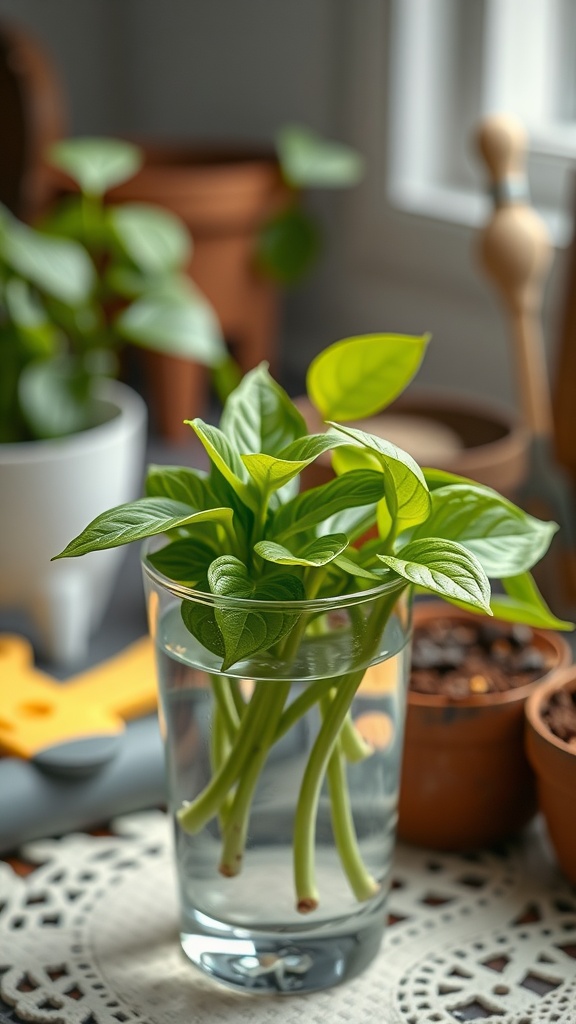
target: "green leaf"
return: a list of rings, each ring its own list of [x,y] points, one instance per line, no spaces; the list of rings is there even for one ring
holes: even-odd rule
[[[4,299],[8,315],[19,328],[35,328],[43,325],[47,319],[47,315],[37,296],[27,282],[19,278],[14,277],[5,282]]]
[[[122,336],[133,343],[145,348],[171,355],[190,359],[209,366],[215,366],[228,356],[217,318],[211,306],[198,290],[191,287],[187,296],[180,294],[169,295],[164,292],[150,293],[136,299],[115,319],[115,327]]]
[[[176,528],[206,522],[230,523],[232,519],[232,511],[228,508],[219,508],[200,511],[193,511],[188,505],[171,499],[143,498],[105,511],[95,518],[56,558],[78,556],[91,551],[112,548],[166,532]]]
[[[350,508],[344,508],[338,512],[328,516],[325,520],[318,524],[317,531],[319,535],[334,533],[345,533],[351,543],[362,537],[374,524],[376,513],[380,503],[373,502],[368,504]]]
[[[6,282],[4,290],[4,299],[7,323],[11,325],[9,329],[13,331],[16,344],[30,357],[55,356],[63,341],[57,327],[49,317],[33,288],[23,279],[14,276]]]
[[[332,561],[348,547],[348,539],[344,534],[323,536],[306,545],[301,552],[295,553],[282,545],[269,541],[259,541],[254,546],[254,550],[264,559],[275,564],[305,566],[322,566]]]
[[[465,546],[477,556],[489,577],[498,578],[517,575],[531,568],[546,552],[558,525],[534,518],[494,491],[479,485],[458,483],[436,488],[431,494],[432,506],[429,518],[416,529],[414,537],[441,537],[457,541]]]
[[[435,468],[429,468],[427,467],[422,469],[427,484],[431,492],[439,488],[454,484],[466,484],[472,486],[482,486],[472,479]]]
[[[360,154],[352,148],[341,143],[328,140],[304,126],[294,124],[285,126],[277,133],[276,146],[281,167],[285,178],[290,185],[301,187],[345,187],[357,184],[362,178],[364,171],[364,162]]]
[[[377,557],[387,566],[400,576],[424,589],[440,595],[450,601],[455,601],[491,615],[490,603],[490,584],[482,567],[476,556],[456,542],[439,538],[424,538],[410,542],[395,556],[379,554]]]
[[[89,377],[75,359],[64,356],[30,362],[23,370],[18,381],[18,394],[23,414],[35,437],[44,439],[68,436],[95,425],[99,422],[99,408],[92,396]]]
[[[219,657],[224,658],[225,652],[224,639],[216,621],[214,608],[209,605],[204,605],[195,601],[183,600],[181,606],[181,618],[187,630],[208,650]]]
[[[109,189],[132,177],[139,169],[142,162],[142,154],[137,146],[122,140],[110,138],[85,137],[62,140],[51,146],[48,155],[49,161],[56,167],[68,174],[79,186],[84,193],[94,196],[102,195]]]
[[[346,555],[339,554],[334,560],[334,564],[341,568],[345,572],[353,577],[370,580],[376,583],[381,582],[381,577],[367,569],[354,559]]]
[[[224,671],[240,660],[258,652],[266,650],[289,633],[299,618],[299,612],[288,609],[290,602],[304,599],[305,595],[302,583],[297,577],[285,574],[257,582],[251,580],[246,567],[240,560],[232,556],[222,556],[212,563],[208,576],[210,588],[213,594],[227,598],[240,598],[273,603],[278,603],[278,607],[248,608],[231,604],[215,607],[215,617],[224,641],[225,654],[222,667]]]
[[[269,374],[266,364],[262,364],[245,374],[239,385],[228,399],[221,416],[220,428],[233,443],[238,451],[244,454],[266,454],[276,456],[289,444],[307,433],[305,421],[286,393]]]
[[[199,470],[186,467],[158,465],[152,464],[148,466],[145,484],[145,492],[148,497],[165,497],[182,502],[197,510],[208,508],[213,506],[206,473]]]
[[[209,567],[214,558],[215,552],[208,544],[194,538],[181,538],[170,543],[159,550],[148,554],[147,559],[154,568],[170,579],[189,587],[193,587],[206,580]]]
[[[267,495],[282,487],[293,479],[308,465],[311,460],[293,462],[280,459],[264,454],[241,455],[242,461],[246,467],[251,477],[263,494]]]
[[[248,474],[237,448],[219,428],[205,422],[199,418],[184,421],[191,426],[201,442],[210,460],[237,494],[248,496],[248,489],[246,485],[248,480]]]
[[[308,397],[325,420],[350,421],[371,416],[385,408],[404,390],[419,368],[430,339],[430,335],[414,336],[391,334],[372,334],[343,339],[327,347],[311,363],[306,377]]]
[[[533,578],[529,572],[525,572],[516,576],[502,579],[502,583],[506,593],[492,595],[491,606],[494,616],[506,621],[519,622],[533,627],[566,631],[574,630],[574,625],[571,621],[562,620],[555,616],[546,603],[539,591]]]
[[[3,239],[2,246],[4,259],[11,268],[43,292],[70,306],[77,306],[88,300],[95,283],[95,275],[93,265],[87,253],[80,244],[70,239],[50,237],[12,219]]]
[[[290,461],[306,460],[310,462],[325,452],[344,446],[349,446],[350,442],[345,438],[333,432],[327,432],[319,434],[312,434],[301,437],[295,440],[286,447],[276,454],[281,458]]]
[[[293,205],[273,216],[261,226],[258,232],[255,259],[258,269],[278,284],[285,287],[293,285],[303,278],[315,264],[321,252],[321,235],[314,219],[297,205]]]
[[[164,274],[187,265],[192,255],[192,244],[190,235],[183,222],[168,210],[145,203],[127,203],[107,208],[107,216],[114,235],[124,252],[143,273],[151,275]]]
[[[273,534],[278,541],[280,537],[284,540],[291,536],[307,530],[342,511],[373,504],[383,496],[384,488],[384,478],[382,473],[368,470],[358,470],[330,481],[326,484],[310,489],[299,494],[275,513],[272,528]]]
[[[389,510],[395,524],[396,533],[426,520],[430,512],[431,501],[429,492],[421,469],[410,455],[390,442],[354,428],[335,424],[331,425],[370,451],[376,454],[383,468],[386,482],[385,495]],[[345,479],[351,474],[346,474],[339,479]]]

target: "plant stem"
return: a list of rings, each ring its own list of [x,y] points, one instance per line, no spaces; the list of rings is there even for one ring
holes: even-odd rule
[[[260,734],[255,739],[241,777],[227,817],[219,872],[228,877],[232,877],[240,873],[248,828],[250,806],[261,771],[274,740],[277,726],[290,690],[291,680],[281,680],[264,684],[269,688],[266,719]]]
[[[313,911],[318,905],[319,896],[315,880],[315,834],[317,813],[320,791],[329,760],[351,706],[353,698],[363,678],[365,669],[347,675],[340,679],[311,751],[301,784],[295,819],[293,838],[294,860],[294,876],[298,910],[302,913]],[[366,663],[374,656],[385,625],[399,597],[400,588],[377,602],[371,612],[361,639]]]
[[[239,718],[234,700],[231,691],[228,679],[214,674],[210,675],[212,689],[225,733],[230,743],[233,743],[239,728]]]
[[[302,781],[296,810],[293,837],[294,859],[294,875],[298,912],[307,913],[317,908],[319,897],[315,881],[314,854],[316,817],[321,786],[328,762],[341,727],[354,695],[363,677],[363,671],[352,673],[341,679],[334,698],[327,711],[311,751]]]
[[[212,772],[213,776],[218,771],[229,755],[230,749],[230,744],[224,723],[220,707],[217,704],[214,709],[213,724],[210,740],[210,749]],[[220,806],[218,817],[221,831],[223,832],[227,818],[227,815],[231,801],[231,794],[229,793]]]
[[[360,762],[373,754],[374,750],[372,746],[361,736],[353,722],[350,711],[348,711],[340,731],[340,741],[341,751],[349,762],[354,763]]]
[[[240,776],[250,755],[254,743],[265,723],[267,710],[265,686],[270,685],[265,682],[256,684],[252,697],[240,724],[236,737],[227,758],[199,796],[193,801],[182,806],[177,812],[177,820],[184,830],[191,833],[197,832],[213,817],[217,814],[230,789]]]
[[[235,707],[238,720],[241,719],[246,709],[246,702],[245,702],[240,689],[239,680],[233,677],[228,677],[228,683],[231,696]]]
[[[364,865],[358,845],[351,808],[347,783],[340,743],[336,742],[328,761],[327,774],[331,811],[331,819],[336,846],[345,872],[353,892],[358,901],[364,901],[372,897],[379,891],[380,885]]]
[[[295,723],[316,704],[321,697],[329,690],[333,682],[331,678],[327,679],[319,679],[308,685],[302,692],[284,711],[278,724],[274,741],[276,742],[292,728]]]

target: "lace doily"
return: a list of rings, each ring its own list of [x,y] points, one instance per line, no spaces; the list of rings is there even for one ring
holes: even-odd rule
[[[303,1018],[311,1024],[417,1024],[480,1021],[499,1024],[576,1024],[576,892],[559,875],[536,831],[522,845],[472,855],[440,854],[399,846],[389,907],[391,922],[378,958],[358,979],[325,992],[284,998],[252,997],[222,989],[196,971],[180,954],[169,825],[160,812],[119,819],[111,837],[72,835],[60,840],[36,842],[26,847],[23,855],[36,867],[26,878],[17,877],[6,864],[0,864],[0,997],[8,1020],[50,1024],[227,1024],[299,1024]]]

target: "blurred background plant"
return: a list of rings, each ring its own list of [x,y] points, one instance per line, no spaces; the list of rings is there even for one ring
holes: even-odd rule
[[[317,218],[301,204],[303,189],[351,187],[359,183],[364,175],[364,160],[355,149],[341,143],[329,140],[301,125],[293,124],[282,127],[276,134],[275,147],[283,180],[289,197],[285,207],[262,224],[257,240],[256,257],[258,265],[263,272],[278,284],[287,286],[296,284],[310,271],[321,254],[323,245],[323,234]]]
[[[214,368],[216,383],[228,391],[227,372],[234,373],[214,310],[186,273],[193,243],[185,226],[169,211],[144,203],[109,205],[103,199],[108,189],[132,177],[143,162],[140,148],[122,140],[103,138],[78,138],[59,141],[49,149],[48,161],[74,182],[75,192],[61,195],[35,228],[18,221],[5,207],[0,208],[0,342],[2,353],[2,372],[0,382],[0,443],[64,436],[94,425],[98,407],[93,401],[98,379],[118,374],[120,349],[125,340],[148,349],[193,359]]]

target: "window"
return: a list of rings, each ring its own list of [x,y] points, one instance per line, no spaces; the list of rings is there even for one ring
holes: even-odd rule
[[[470,225],[478,224],[485,215],[487,200],[483,197],[481,163],[473,148],[473,130],[487,112],[506,112],[517,115],[527,128],[530,140],[528,171],[533,201],[546,218],[555,241],[562,246],[568,238],[569,219],[566,214],[572,207],[569,172],[576,160],[576,0],[393,0],[391,9],[390,102],[388,192],[391,203],[400,209]]]

